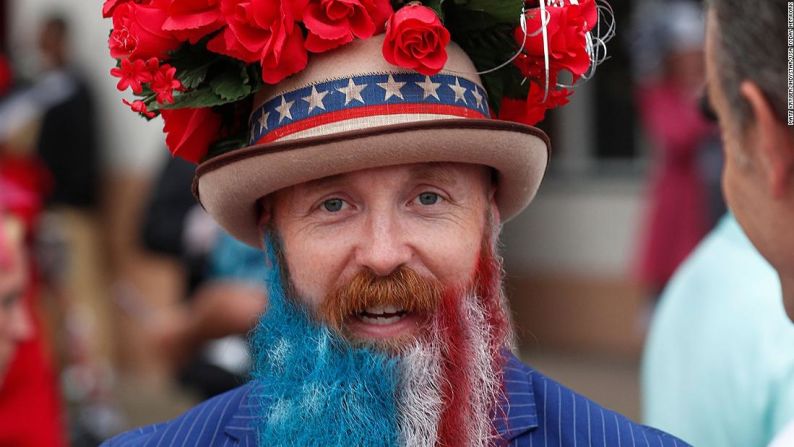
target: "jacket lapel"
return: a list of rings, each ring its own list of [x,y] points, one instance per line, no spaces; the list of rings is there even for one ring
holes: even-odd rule
[[[258,387],[252,382],[246,386],[246,391],[239,401],[239,405],[237,409],[228,420],[224,427],[224,431],[226,435],[236,440],[239,445],[248,445],[252,446],[256,445],[256,430],[254,422],[257,417],[255,410],[258,404],[257,399],[261,397],[257,392]]]
[[[511,353],[506,353],[507,359],[504,369],[504,394],[494,419],[494,424],[500,437],[507,442],[530,430],[537,428],[539,423],[532,382],[533,371],[522,363]]]

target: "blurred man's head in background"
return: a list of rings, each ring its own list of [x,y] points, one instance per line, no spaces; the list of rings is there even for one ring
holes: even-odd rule
[[[27,282],[27,273],[24,246],[24,227],[21,220],[0,213],[0,386],[2,385],[6,370],[16,350],[18,344],[31,336],[33,331],[32,324],[23,300]]]
[[[761,0],[753,2],[738,0],[709,0],[707,19],[706,64],[709,97],[719,119],[724,144],[726,161],[723,176],[723,189],[729,206],[753,243],[780,274],[788,316],[794,317],[794,204],[794,129],[788,125],[786,51],[787,3],[777,0]]]
[[[62,16],[50,16],[43,21],[40,26],[38,45],[46,68],[57,68],[66,65],[68,58],[68,47],[69,29],[67,21]]]

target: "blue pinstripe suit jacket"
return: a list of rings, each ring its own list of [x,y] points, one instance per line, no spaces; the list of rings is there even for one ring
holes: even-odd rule
[[[606,409],[528,367],[511,355],[506,365],[504,373],[507,400],[495,423],[505,446],[516,447],[684,447],[688,444],[656,429],[637,424],[614,412]],[[102,447],[197,447],[256,446],[254,402],[248,400],[253,384],[248,384],[204,402],[181,416],[171,421],[126,432],[105,442]]]

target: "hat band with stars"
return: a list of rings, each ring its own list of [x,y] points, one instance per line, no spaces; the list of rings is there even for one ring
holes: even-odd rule
[[[486,93],[482,87],[467,79],[449,74],[427,76],[415,73],[393,73],[389,74],[371,74],[325,81],[281,94],[267,101],[252,113],[250,121],[250,145],[324,135],[379,126],[452,118],[490,118]]]

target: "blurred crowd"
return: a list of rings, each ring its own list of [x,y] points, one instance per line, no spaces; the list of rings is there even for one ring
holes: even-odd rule
[[[1,446],[93,446],[131,424],[118,397],[119,367],[142,372],[144,388],[156,388],[157,378],[170,377],[190,391],[190,401],[209,397],[239,385],[248,377],[249,357],[245,336],[265,307],[265,299],[257,269],[261,254],[224,234],[196,203],[190,191],[194,165],[170,158],[151,185],[135,195],[140,202],[132,225],[107,227],[119,198],[107,195],[108,173],[102,171],[94,93],[69,57],[70,24],[60,15],[43,18],[38,33],[39,70],[32,79],[20,79],[7,56],[0,55],[0,242],[0,434]],[[139,286],[159,277],[173,286],[167,300],[151,299]],[[124,272],[135,257],[145,271],[150,261],[167,267],[153,275]],[[135,344],[116,346],[114,339],[135,339],[145,353],[137,357]],[[113,242],[125,228],[131,228],[129,246]],[[131,401],[147,402],[145,398],[130,397]]]
[[[267,306],[261,275],[262,254],[226,235],[196,203],[190,190],[195,165],[168,157],[152,179],[126,181],[103,169],[94,91],[69,56],[70,23],[60,16],[43,17],[37,30],[38,71],[30,78],[21,78],[12,61],[0,53],[0,446],[91,446],[133,425],[159,420],[159,413],[147,406],[148,396],[176,387],[185,393],[185,406],[238,386],[246,380],[251,363],[246,336]],[[645,421],[700,446],[763,446],[794,416],[794,355],[785,355],[794,340],[794,329],[784,315],[775,272],[754,249],[724,205],[720,189],[723,152],[714,119],[705,99],[703,53],[705,34],[701,2],[648,0],[635,4],[635,14],[623,37],[634,60],[636,110],[651,152],[643,233],[637,243],[635,271],[656,307],[641,375]],[[130,391],[121,390],[120,382],[141,384]],[[743,409],[731,415],[725,407]]]

